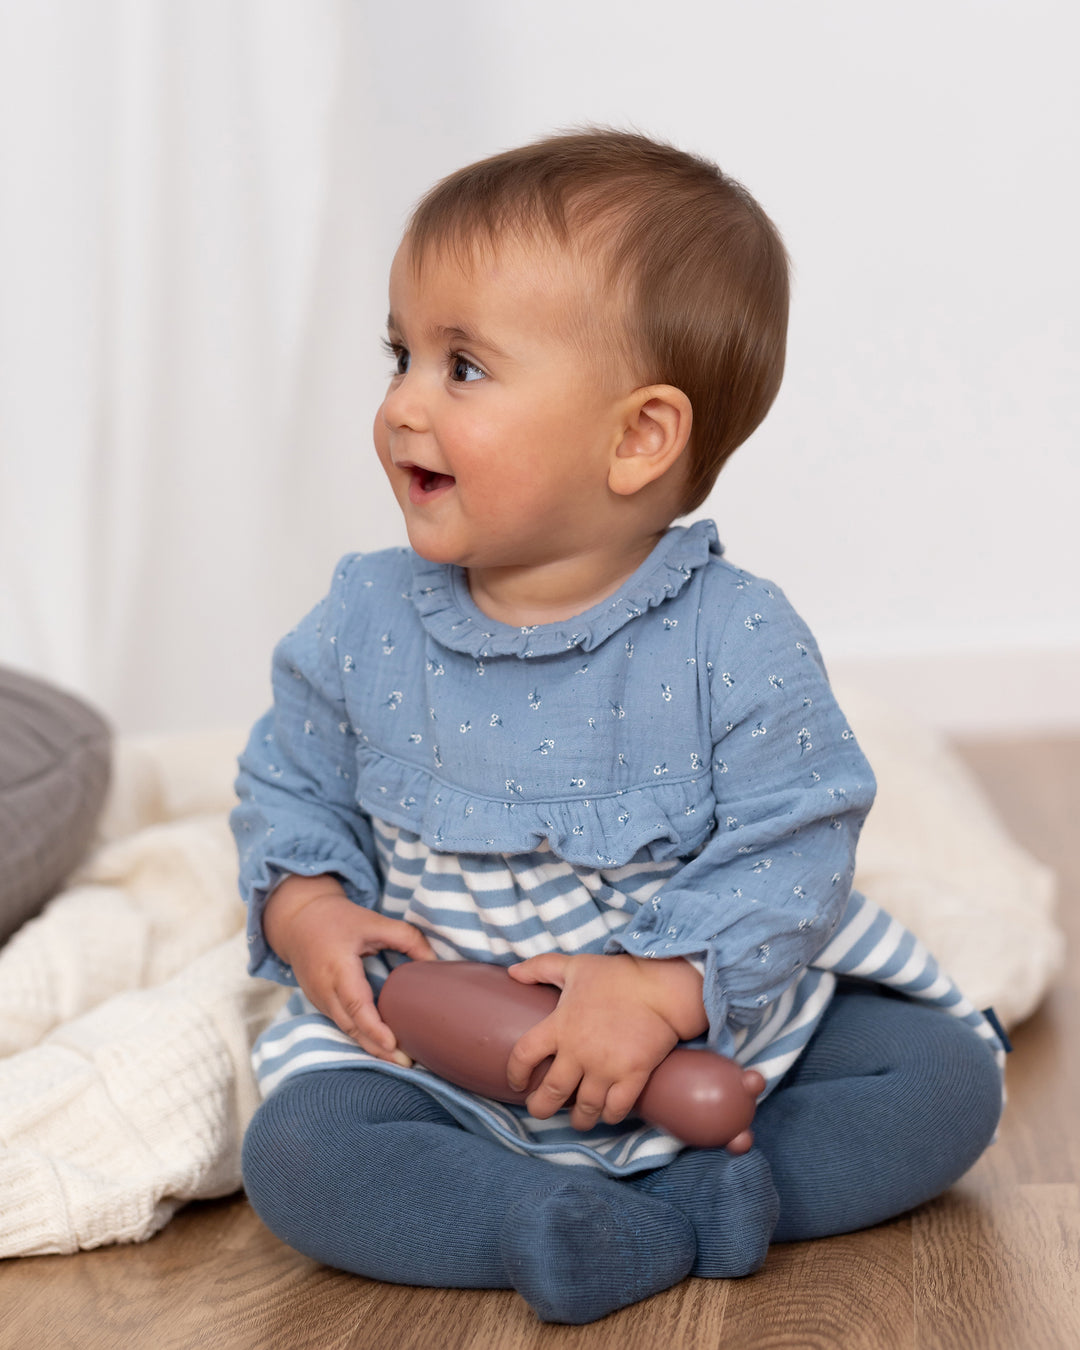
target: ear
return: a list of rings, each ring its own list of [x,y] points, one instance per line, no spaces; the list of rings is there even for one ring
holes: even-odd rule
[[[687,444],[692,426],[692,409],[688,397],[678,388],[668,385],[653,385],[637,389],[627,400],[623,422],[623,434],[612,456],[608,481],[610,489],[620,495],[632,495],[663,476],[676,464]]]

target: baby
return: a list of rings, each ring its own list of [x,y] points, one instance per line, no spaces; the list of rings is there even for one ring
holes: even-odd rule
[[[600,130],[560,136],[469,166],[433,188],[412,216],[390,274],[390,384],[373,429],[376,449],[404,516],[411,548],[345,558],[326,598],[275,650],[273,709],[258,723],[242,758],[234,822],[250,919],[251,972],[297,987],[255,1050],[264,1099],[244,1139],[244,1184],[271,1230],[308,1256],[374,1278],[415,1285],[517,1289],[543,1320],[586,1323],[693,1275],[730,1278],[757,1270],[769,1245],[877,1224],[941,1192],[976,1161],[1000,1116],[1002,1040],[904,929],[851,888],[856,842],[874,793],[873,776],[832,696],[813,638],[776,587],[727,563],[711,522],[671,525],[705,500],[724,461],[765,417],[782,379],[788,302],[787,256],[774,226],[749,194],[708,162],[634,134]],[[520,1088],[548,1055],[552,1064],[520,1109],[478,1098],[409,1063],[374,1003],[391,965],[402,960],[479,959],[562,990],[555,1011],[515,1045],[508,1076]],[[749,1153],[691,1149],[629,1114],[649,1074],[676,1044],[701,1042],[760,1072],[766,1084]]]

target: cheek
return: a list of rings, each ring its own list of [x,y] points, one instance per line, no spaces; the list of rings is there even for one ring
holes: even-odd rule
[[[384,471],[389,472],[390,464],[389,432],[383,416],[382,404],[380,406],[373,421],[373,440],[376,452]]]

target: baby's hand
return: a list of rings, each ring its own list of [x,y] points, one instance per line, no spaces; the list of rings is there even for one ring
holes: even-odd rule
[[[291,966],[301,988],[310,1001],[363,1049],[378,1058],[408,1066],[412,1062],[399,1048],[392,1032],[379,1015],[361,958],[383,950],[399,951],[415,960],[436,960],[436,955],[418,927],[374,912],[351,902],[336,878],[325,876],[314,878],[289,877],[273,892],[264,914],[264,931],[273,950]]]
[[[569,1123],[578,1130],[588,1130],[601,1121],[615,1125],[629,1114],[652,1072],[678,1041],[700,1033],[708,1027],[701,998],[701,977],[683,960],[645,960],[626,955],[569,955],[552,952],[508,968],[512,977],[524,983],[549,983],[563,989],[556,1010],[519,1039],[509,1057],[507,1075],[512,1088],[524,1089],[535,1066],[549,1056],[555,1057],[544,1078],[525,1103],[532,1116],[550,1118],[577,1091]]]

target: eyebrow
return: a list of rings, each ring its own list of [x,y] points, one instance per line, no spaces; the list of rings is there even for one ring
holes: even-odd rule
[[[428,331],[432,340],[438,343],[444,343],[451,346],[461,345],[508,360],[512,359],[506,351],[477,331],[457,325],[436,325]],[[400,334],[401,330],[396,321],[394,315],[390,313],[387,320],[388,333]]]

